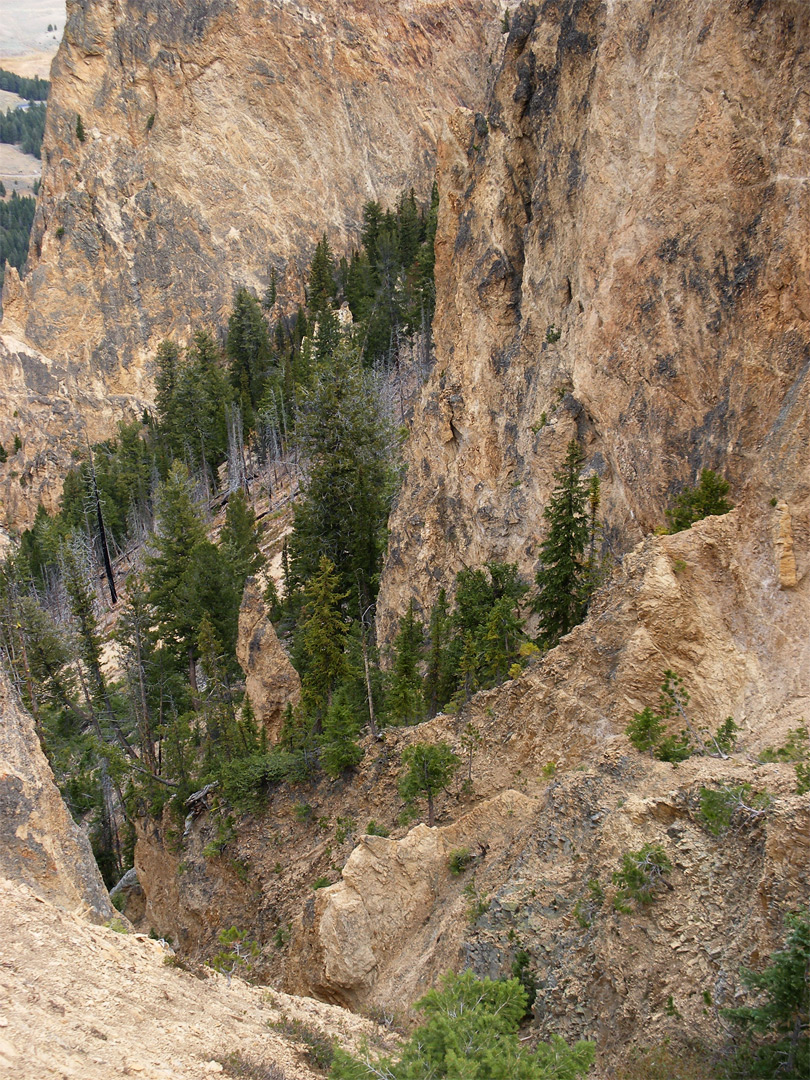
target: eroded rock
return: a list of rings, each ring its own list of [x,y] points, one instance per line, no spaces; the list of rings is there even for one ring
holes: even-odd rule
[[[265,726],[271,742],[276,740],[280,732],[287,704],[298,705],[301,693],[301,683],[297,672],[290,662],[279,641],[272,623],[268,617],[260,591],[255,579],[248,579],[240,609],[236,651],[237,659],[245,674],[247,692],[257,721]]]

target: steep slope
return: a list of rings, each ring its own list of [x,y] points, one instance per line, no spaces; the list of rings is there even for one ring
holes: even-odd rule
[[[0,875],[22,883],[50,901],[69,910],[78,910],[97,921],[109,920],[115,914],[94,859],[88,839],[73,821],[56,786],[52,772],[39,743],[31,716],[21,708],[2,668],[0,668]]]
[[[314,1080],[324,1073],[307,1063],[305,1038],[287,1037],[271,1028],[299,1025],[325,1042],[335,1037],[350,1047],[359,1037],[375,1038],[375,1025],[333,1007],[267,992],[211,971],[194,974],[173,968],[171,951],[155,941],[94,926],[35,897],[26,887],[0,877],[0,924],[4,945],[0,982],[0,1071],[19,1080],[63,1079],[108,1080],[115,1076],[137,1075],[148,1080],[195,1080],[212,1075],[259,1076],[274,1080]]]
[[[517,562],[528,575],[535,567],[545,504],[568,440],[577,433],[585,443],[589,469],[601,475],[608,542],[617,555],[659,523],[672,493],[707,466],[726,473],[735,499],[750,498],[761,509],[775,496],[806,522],[808,494],[807,416],[810,322],[807,257],[810,216],[807,182],[810,145],[805,104],[810,38],[809,14],[804,3],[600,3],[595,0],[553,0],[519,7],[486,119],[456,114],[440,154],[442,200],[437,248],[437,362],[413,424],[407,479],[392,521],[392,540],[380,598],[382,638],[388,639],[413,594],[425,609],[460,568],[494,558]]]
[[[436,142],[444,114],[459,105],[480,108],[491,70],[490,57],[501,51],[501,4],[491,0],[364,0],[360,3],[202,0],[180,6],[163,0],[91,1],[69,3],[64,37],[52,69],[42,188],[23,282],[8,274],[3,325],[9,351],[0,350],[5,406],[0,441],[9,446],[16,432],[27,440],[24,461],[29,467],[50,442],[63,453],[83,427],[92,441],[109,433],[112,417],[150,397],[149,357],[157,342],[169,335],[183,340],[197,327],[217,325],[229,309],[235,288],[246,285],[263,293],[273,266],[293,293],[301,288],[301,272],[319,234],[327,232],[338,249],[357,231],[363,203],[373,197],[391,203],[408,184],[427,194],[434,170]],[[31,470],[26,499],[34,502],[49,469],[45,453]],[[76,405],[69,421],[49,411],[67,401]]]

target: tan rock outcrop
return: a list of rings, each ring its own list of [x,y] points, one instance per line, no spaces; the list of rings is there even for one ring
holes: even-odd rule
[[[452,825],[441,829],[420,824],[399,841],[376,836],[363,836],[345,864],[339,883],[317,891],[314,899],[307,904],[290,965],[290,981],[297,992],[312,993],[323,999],[356,1007],[373,1000],[379,1003],[412,1000],[442,972],[453,952],[461,946],[463,927],[462,904],[447,902],[450,851],[465,847],[480,865],[491,843],[500,853],[529,816],[535,802],[516,791],[506,791],[481,804]]]
[[[87,916],[95,921],[106,921],[116,916],[86,836],[72,819],[55,784],[52,771],[41,749],[32,718],[20,705],[0,667],[0,876],[22,883],[56,905]]]
[[[280,732],[287,704],[297,705],[300,699],[301,687],[299,675],[289,660],[279,641],[272,623],[268,617],[262,597],[255,579],[248,579],[240,609],[236,650],[237,659],[245,674],[247,692],[257,721],[265,726],[271,742],[276,740]]]
[[[388,640],[412,596],[426,613],[440,586],[450,586],[457,570],[493,559],[517,562],[528,578],[535,571],[544,525],[542,514],[568,441],[577,434],[586,449],[588,470],[601,476],[607,543],[617,555],[659,524],[674,493],[708,467],[725,473],[735,502],[748,498],[764,514],[772,496],[789,502],[796,532],[807,538],[810,495],[807,349],[810,342],[810,193],[810,134],[800,89],[810,77],[810,25],[805,4],[749,5],[713,0],[659,6],[636,0],[615,4],[567,1],[551,5],[523,4],[516,13],[486,118],[459,113],[450,124],[440,154],[440,217],[436,248],[437,312],[434,327],[438,360],[414,418],[404,486],[391,522],[391,542],[378,605],[381,639]],[[806,572],[807,552],[796,543],[798,573]]]
[[[273,267],[289,295],[301,294],[303,273],[318,236],[326,232],[338,250],[357,237],[363,203],[374,198],[390,203],[411,184],[426,197],[434,172],[436,143],[443,117],[456,106],[482,107],[493,58],[500,54],[502,3],[495,0],[340,0],[212,2],[155,8],[144,0],[69,0],[63,40],[52,67],[41,191],[23,280],[8,272],[2,329],[15,341],[0,357],[3,402],[0,439],[7,446],[16,431],[27,436],[29,464],[54,435],[60,441],[86,424],[91,439],[110,433],[116,417],[139,410],[152,397],[150,359],[164,337],[185,341],[196,328],[221,326],[240,285],[264,293]],[[75,406],[69,425],[49,410],[65,398]],[[76,134],[80,116],[85,140]]]
[[[789,506],[784,502],[779,502],[776,507],[777,515],[777,522],[775,528],[774,544],[780,585],[784,588],[791,588],[797,585],[797,572],[794,548],[791,512]]]

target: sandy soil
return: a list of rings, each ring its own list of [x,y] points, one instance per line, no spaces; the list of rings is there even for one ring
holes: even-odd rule
[[[379,1029],[370,1022],[330,1005],[261,988],[212,972],[202,978],[163,963],[167,954],[161,944],[139,935],[125,934],[90,924],[43,901],[26,887],[0,878],[0,1077],[18,1080],[102,1080],[131,1075],[147,1080],[198,1080],[224,1072],[218,1060],[236,1051],[255,1064],[277,1065],[280,1080],[318,1080],[319,1073],[307,1067],[302,1047],[270,1026],[297,1020],[352,1047],[363,1036],[374,1039]]]

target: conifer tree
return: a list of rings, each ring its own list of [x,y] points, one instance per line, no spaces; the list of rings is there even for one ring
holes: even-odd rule
[[[562,468],[554,474],[557,484],[543,515],[548,524],[548,533],[541,546],[541,566],[536,575],[538,590],[533,606],[540,617],[539,642],[547,648],[553,648],[559,640],[583,619],[587,606],[587,577],[584,556],[589,539],[588,518],[588,490],[581,476],[585,453],[576,439],[570,441]]]
[[[307,304],[313,326],[324,312],[332,308],[337,289],[335,278],[335,258],[325,233],[317,245],[310,268],[307,299]]]
[[[400,621],[399,630],[393,645],[394,660],[392,666],[388,692],[386,696],[386,713],[388,721],[393,724],[417,724],[425,717],[425,699],[423,682],[420,672],[421,653],[424,636],[423,626],[416,617],[413,598],[407,611]]]
[[[338,690],[324,717],[320,754],[320,760],[325,772],[332,777],[336,777],[347,770],[353,768],[362,760],[363,752],[357,741],[361,725],[355,712],[344,694]]]
[[[175,462],[157,496],[157,529],[153,553],[147,557],[145,578],[148,589],[148,600],[154,611],[162,640],[179,661],[182,657],[188,662],[191,685],[196,686],[194,667],[196,656],[197,607],[189,604],[187,582],[192,564],[192,552],[206,540],[204,527],[194,499],[188,471],[181,462]]]
[[[340,590],[340,578],[333,563],[324,555],[319,562],[318,569],[309,580],[303,590],[303,604],[295,635],[294,652],[301,673],[302,685],[301,707],[314,722],[315,732],[319,731],[337,686],[347,676],[346,641],[349,625],[341,609],[346,596]]]
[[[229,377],[242,408],[246,430],[253,429],[255,411],[262,397],[267,379],[272,367],[272,351],[268,326],[258,302],[245,288],[240,288],[236,294],[233,311],[229,319],[226,352],[230,360]]]
[[[428,632],[429,643],[427,659],[427,667],[424,685],[425,700],[428,718],[434,716],[451,698],[455,684],[453,674],[448,665],[448,648],[451,625],[446,590],[442,587],[432,608]]]
[[[394,474],[390,462],[390,431],[372,384],[362,368],[356,351],[346,339],[337,345],[331,369],[321,368],[312,391],[305,396],[300,423],[301,440],[309,459],[309,476],[301,501],[296,505],[293,530],[289,544],[290,577],[286,582],[289,594],[316,572],[323,555],[337,568],[341,593],[361,599],[364,610],[376,595],[386,536],[386,525]]]
[[[256,574],[264,564],[265,560],[259,548],[255,513],[244,490],[240,488],[229,496],[226,514],[226,519],[220,535],[220,543],[221,551],[232,571],[236,593],[241,597],[248,577]]]
[[[408,769],[399,780],[399,791],[403,798],[410,801],[421,795],[426,797],[428,802],[428,826],[433,827],[435,822],[434,807],[434,798],[450,781],[461,761],[446,742],[439,742],[434,744],[416,743],[406,748],[402,755],[402,765]]]

